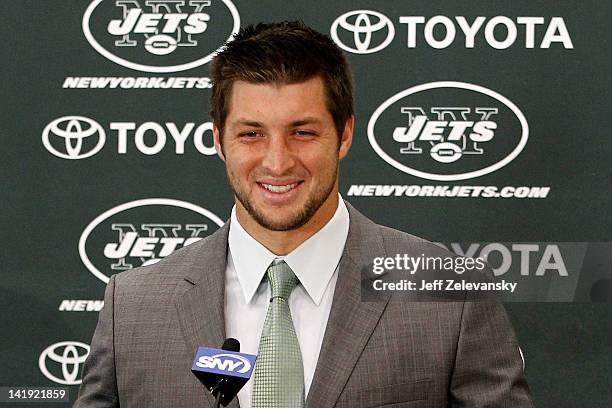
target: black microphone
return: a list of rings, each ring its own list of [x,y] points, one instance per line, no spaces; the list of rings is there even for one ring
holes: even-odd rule
[[[233,338],[227,338],[223,343],[221,349],[230,351],[234,351],[239,352],[240,350],[240,343],[237,339]]]
[[[226,389],[229,383],[228,378],[222,375],[219,375],[219,379],[217,383],[209,389],[209,390],[216,399],[216,401],[220,400],[220,396],[228,393]],[[223,350],[238,352],[240,351],[240,344],[238,340],[234,338],[226,338],[221,348]],[[218,408],[219,402],[215,404]],[[236,391],[235,397],[238,391]],[[233,395],[230,400],[233,399]],[[228,404],[224,404],[225,407]]]
[[[191,369],[193,374],[198,378],[215,398],[215,407],[219,407],[220,405],[227,406],[233,399],[251,376],[254,366],[256,356],[243,353],[239,353],[240,345],[239,341],[233,338],[229,338],[224,341],[221,349],[216,349],[204,347],[199,347],[197,352]]]

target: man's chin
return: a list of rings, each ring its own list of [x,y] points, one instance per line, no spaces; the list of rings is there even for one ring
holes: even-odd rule
[[[264,214],[258,211],[255,211],[250,214],[258,224],[264,228],[273,231],[288,231],[297,229],[307,223],[310,217],[303,212],[296,214],[287,215],[285,216],[277,213],[269,215],[270,214]]]
[[[254,197],[250,200],[240,194],[236,194],[236,190],[234,189],[236,197],[250,218],[263,228],[272,231],[289,231],[298,229],[308,223],[329,197],[333,187],[333,183],[325,195],[323,190],[313,197],[304,201],[297,199],[289,205],[287,204],[276,206],[269,203],[261,202]]]

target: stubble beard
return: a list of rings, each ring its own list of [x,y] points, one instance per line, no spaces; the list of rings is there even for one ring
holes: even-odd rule
[[[338,162],[336,162],[333,172],[333,176],[329,178],[331,180],[327,184],[316,188],[303,206],[293,217],[286,221],[275,220],[267,216],[250,202],[245,192],[239,188],[235,178],[228,169],[227,173],[230,187],[233,191],[238,200],[246,210],[249,215],[261,226],[266,229],[273,231],[288,231],[298,229],[307,223],[314,215],[327,199],[333,190],[338,177]]]

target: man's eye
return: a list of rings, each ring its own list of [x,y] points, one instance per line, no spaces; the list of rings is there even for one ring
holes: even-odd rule
[[[251,138],[257,137],[261,135],[259,132],[255,131],[251,131],[247,132],[244,132],[240,133],[241,138],[242,137]]]
[[[315,135],[315,133],[310,131],[304,130],[298,130],[294,133],[299,136],[311,136]]]

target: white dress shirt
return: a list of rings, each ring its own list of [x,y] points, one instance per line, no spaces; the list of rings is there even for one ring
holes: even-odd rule
[[[348,234],[349,224],[349,215],[345,204],[341,197],[334,215],[325,226],[286,256],[276,256],[247,233],[237,220],[234,207],[232,211],[228,241],[229,248],[226,271],[225,298],[225,322],[226,336],[238,339],[241,346],[240,352],[257,354],[261,334],[269,303],[270,291],[268,281],[264,279],[267,268],[275,258],[283,258],[299,279],[299,283],[289,298],[289,304],[302,356],[304,368],[305,392],[307,396],[313,378],[332,303],[338,271],[338,266]],[[253,376],[237,395],[242,408],[251,408],[251,397],[253,381]]]

